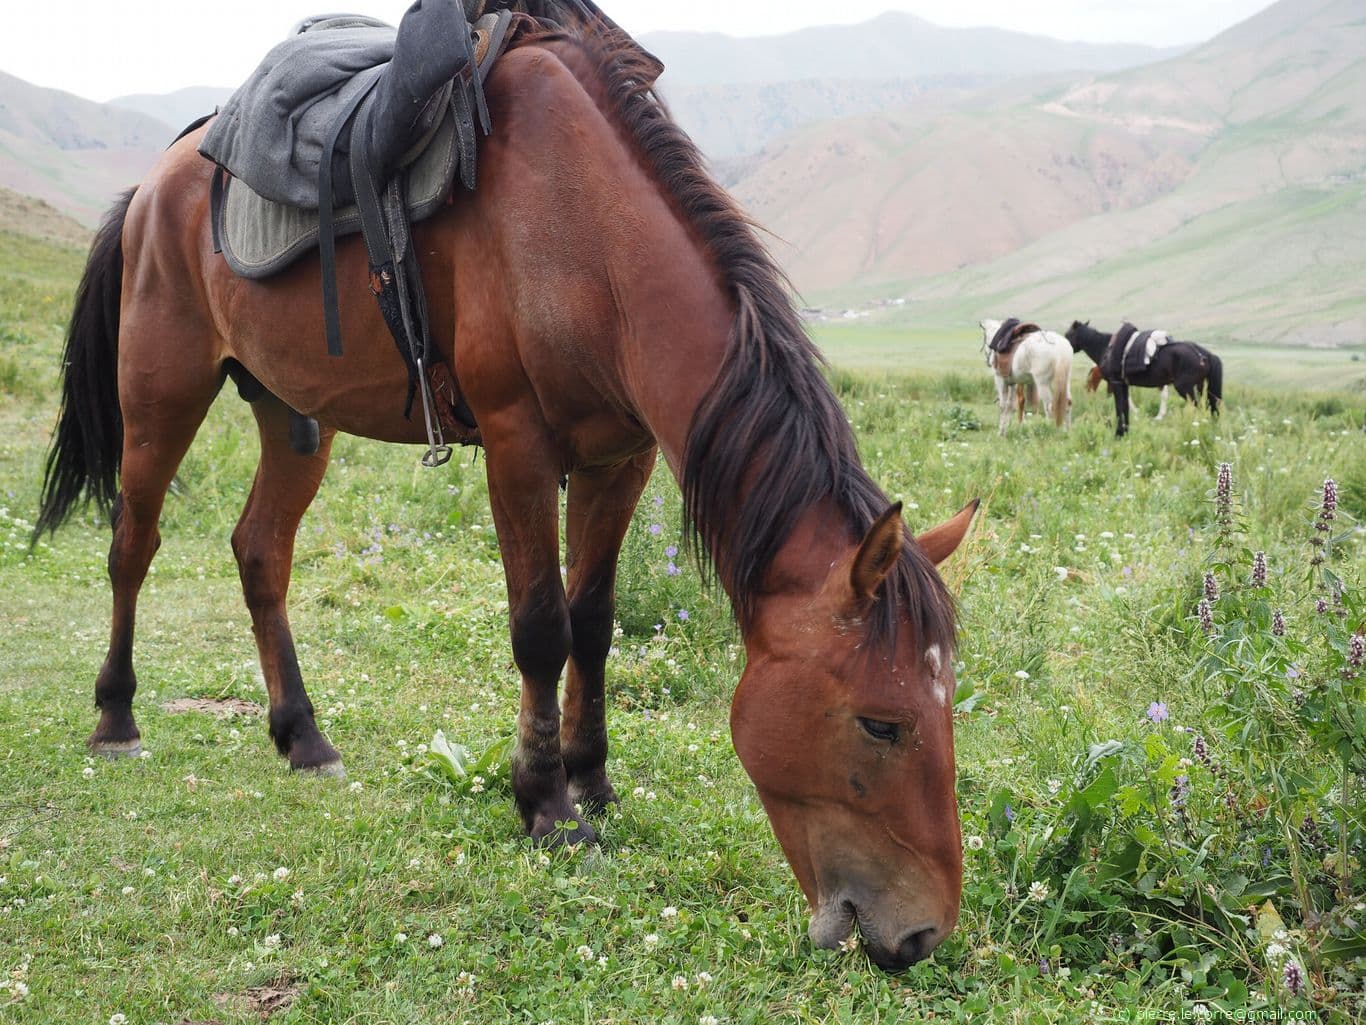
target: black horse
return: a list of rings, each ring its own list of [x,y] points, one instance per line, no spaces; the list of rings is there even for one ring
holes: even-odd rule
[[[1180,396],[1198,406],[1201,394],[1207,390],[1208,404],[1212,415],[1218,416],[1222,402],[1223,367],[1219,357],[1195,343],[1175,340],[1158,347],[1149,365],[1138,371],[1124,372],[1124,346],[1113,344],[1116,337],[1090,327],[1089,322],[1074,321],[1065,334],[1075,352],[1085,351],[1096,364],[1114,396],[1116,409],[1116,436],[1123,436],[1128,430],[1130,406],[1128,388],[1132,386],[1161,388],[1172,384]]]

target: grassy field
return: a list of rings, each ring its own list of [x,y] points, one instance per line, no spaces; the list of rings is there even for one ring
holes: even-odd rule
[[[1341,681],[1347,642],[1327,585],[1344,579],[1348,629],[1360,620],[1366,412],[1359,396],[1255,391],[1230,354],[1228,413],[1219,421],[1184,410],[1114,441],[1102,399],[1080,397],[1070,435],[1033,421],[1000,442],[975,338],[911,338],[820,329],[869,469],[922,529],[979,495],[986,500],[975,534],[944,570],[962,605],[957,744],[967,872],[961,926],[930,961],[890,979],[861,955],[812,951],[802,897],[728,742],[728,699],[744,660],[722,596],[704,591],[694,570],[670,576],[666,548],[680,538],[678,489],[662,474],[651,485],[626,544],[610,684],[611,775],[625,802],[600,825],[601,848],[545,856],[523,841],[504,773],[453,781],[427,750],[437,731],[478,754],[511,734],[517,700],[499,555],[478,460],[422,472],[413,451],[345,438],[301,531],[291,605],[302,665],[324,725],[351,772],[347,783],[293,776],[273,752],[257,710],[265,700],[227,538],[248,490],[256,449],[247,409],[226,391],[185,464],[139,613],[137,710],[148,758],[115,764],[86,757],[93,682],[108,640],[107,528],[88,514],[28,554],[65,316],[80,255],[0,234],[0,669],[0,1023],[667,1022],[1122,1021],[1261,1007],[1361,1021],[1363,998],[1362,782],[1336,760],[1358,724],[1326,740],[1316,726],[1355,685]],[[1308,571],[1318,491],[1327,476],[1341,484],[1326,566]],[[1220,462],[1233,465],[1235,521],[1222,534],[1210,494]],[[1206,570],[1221,586],[1213,637],[1194,618]],[[1248,590],[1246,548],[1267,553],[1268,585]],[[1274,638],[1258,602],[1283,606],[1289,632]],[[893,360],[914,345],[914,367]]]

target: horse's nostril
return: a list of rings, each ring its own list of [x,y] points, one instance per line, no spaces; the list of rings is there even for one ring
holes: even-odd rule
[[[908,966],[924,959],[931,953],[938,944],[940,937],[940,931],[933,926],[908,933],[902,940],[897,951],[897,960],[904,965]]]

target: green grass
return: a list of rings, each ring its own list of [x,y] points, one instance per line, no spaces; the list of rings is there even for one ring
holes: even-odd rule
[[[722,598],[705,592],[692,570],[670,578],[664,548],[680,536],[677,488],[659,474],[642,502],[622,563],[619,649],[610,661],[612,777],[625,803],[601,824],[602,848],[543,857],[524,841],[502,776],[477,793],[429,776],[420,749],[438,731],[476,751],[511,733],[517,702],[502,577],[480,464],[466,459],[438,473],[416,469],[416,451],[345,438],[301,532],[290,606],[302,664],[325,730],[345,755],[351,785],[294,776],[274,753],[261,720],[168,714],[161,706],[180,696],[265,701],[227,539],[248,489],[255,456],[249,414],[227,390],[186,461],[138,615],[139,719],[150,758],[127,763],[91,762],[82,744],[94,721],[90,691],[107,642],[106,528],[86,514],[29,557],[27,541],[53,409],[61,324],[76,264],[62,252],[31,251],[26,274],[0,278],[0,323],[13,382],[0,397],[0,891],[0,972],[29,987],[24,1000],[0,999],[0,1022],[257,1022],[242,994],[283,979],[298,995],[272,1022],[719,1022],[1088,1021],[1140,1012],[1180,1016],[1220,970],[1270,993],[1275,981],[1243,933],[1194,930],[1188,950],[1143,939],[1161,932],[1149,898],[1083,908],[1056,886],[1043,904],[1010,895],[1001,869],[1007,842],[1047,847],[1046,823],[1064,813],[1050,781],[1073,780],[1090,745],[1110,740],[1185,744],[1180,734],[1142,719],[1150,701],[1166,701],[1174,722],[1201,728],[1231,766],[1238,754],[1213,721],[1219,695],[1200,682],[1189,627],[1217,462],[1234,464],[1250,542],[1267,551],[1278,583],[1298,573],[1315,489],[1330,474],[1343,482],[1343,515],[1366,518],[1366,414],[1359,399],[1259,393],[1235,383],[1222,421],[1180,410],[1160,425],[1142,416],[1124,443],[1111,438],[1104,401],[1081,398],[1070,435],[1033,421],[998,441],[987,379],[971,337],[915,340],[917,363],[893,376],[844,367],[890,368],[899,337],[820,330],[870,470],[922,530],[977,495],[987,500],[974,536],[944,570],[962,606],[961,680],[980,696],[956,731],[963,832],[989,841],[968,854],[962,925],[933,959],[894,979],[874,971],[864,957],[811,950],[802,898],[727,739],[728,698],[744,662]],[[1314,1005],[1326,1020],[1347,1021],[1360,1012],[1360,961],[1340,958],[1313,969]],[[1209,811],[1217,864],[1253,878],[1283,874],[1282,853],[1263,871],[1259,825],[1240,832]],[[1305,748],[1287,762],[1314,800],[1331,805],[1331,762]],[[1334,565],[1348,576],[1361,568],[1360,534],[1342,540]],[[1296,897],[1277,889],[1271,898],[1292,930],[1304,927]],[[1007,792],[1021,818],[1002,834],[991,808]]]

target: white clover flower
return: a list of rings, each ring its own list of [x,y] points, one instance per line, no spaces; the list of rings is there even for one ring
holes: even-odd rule
[[[689,984],[685,975],[675,975],[672,979],[671,983],[672,987],[675,991],[684,991],[688,989]]]
[[[143,869],[143,875],[148,878],[155,877],[156,873],[156,870],[150,867],[148,867]]]
[[[857,933],[854,933],[839,942],[839,949],[843,952],[850,953],[858,949],[861,942]]]
[[[128,1020],[125,1014],[121,1013],[114,1013],[109,1019],[109,1025],[126,1025]]]
[[[235,926],[230,926],[227,930],[227,934],[231,937],[237,937],[240,933],[239,929]]]
[[[125,896],[129,896],[135,893],[135,888],[130,885],[126,885],[122,888],[121,893]]]
[[[13,999],[18,1000],[23,1000],[28,996],[30,991],[27,984],[19,980],[10,982],[9,986]]]
[[[1050,893],[1049,886],[1045,883],[1040,881],[1036,881],[1030,884],[1028,892],[1028,898],[1033,901],[1037,902],[1041,902],[1047,899]]]
[[[704,1015],[699,1018],[698,1025],[719,1025],[718,1019],[712,1015]]]
[[[671,919],[677,917],[678,911],[676,907],[672,906],[667,906],[661,911],[660,916],[663,919]]]
[[[646,792],[644,787],[636,786],[632,792],[634,797],[640,798],[644,796]]]
[[[95,775],[95,770],[92,766],[87,766],[82,769],[82,776],[88,779]]]
[[[275,869],[272,876],[278,881],[282,881],[289,876],[290,870],[284,866],[280,866]]]
[[[443,946],[444,940],[439,934],[433,933],[427,937],[427,941],[430,947],[434,949]]]
[[[1030,679],[1030,674],[1026,671],[1022,669],[1015,672],[1015,678],[1022,680],[1026,680]]]
[[[393,939],[396,944],[401,945],[407,942],[408,938],[407,934],[400,931],[395,934]]]
[[[702,986],[709,984],[713,981],[713,977],[708,971],[703,971],[696,974],[696,981],[697,985]]]
[[[594,960],[595,954],[594,950],[589,945],[580,945],[576,950],[576,954],[580,960],[586,963]]]
[[[643,938],[647,946],[652,947],[657,946],[661,938],[655,933],[650,933]]]
[[[234,874],[228,878],[227,883],[230,886],[239,886],[243,881],[241,875]]]
[[[984,841],[982,837],[978,835],[972,835],[966,838],[966,847],[971,850],[981,850],[984,846]]]
[[[1062,785],[1061,781],[1055,778],[1051,778],[1046,781],[1046,784],[1050,794],[1055,795],[1060,791]]]
[[[348,786],[349,792],[361,792],[363,789],[363,783],[358,780],[356,781],[352,781]]]

